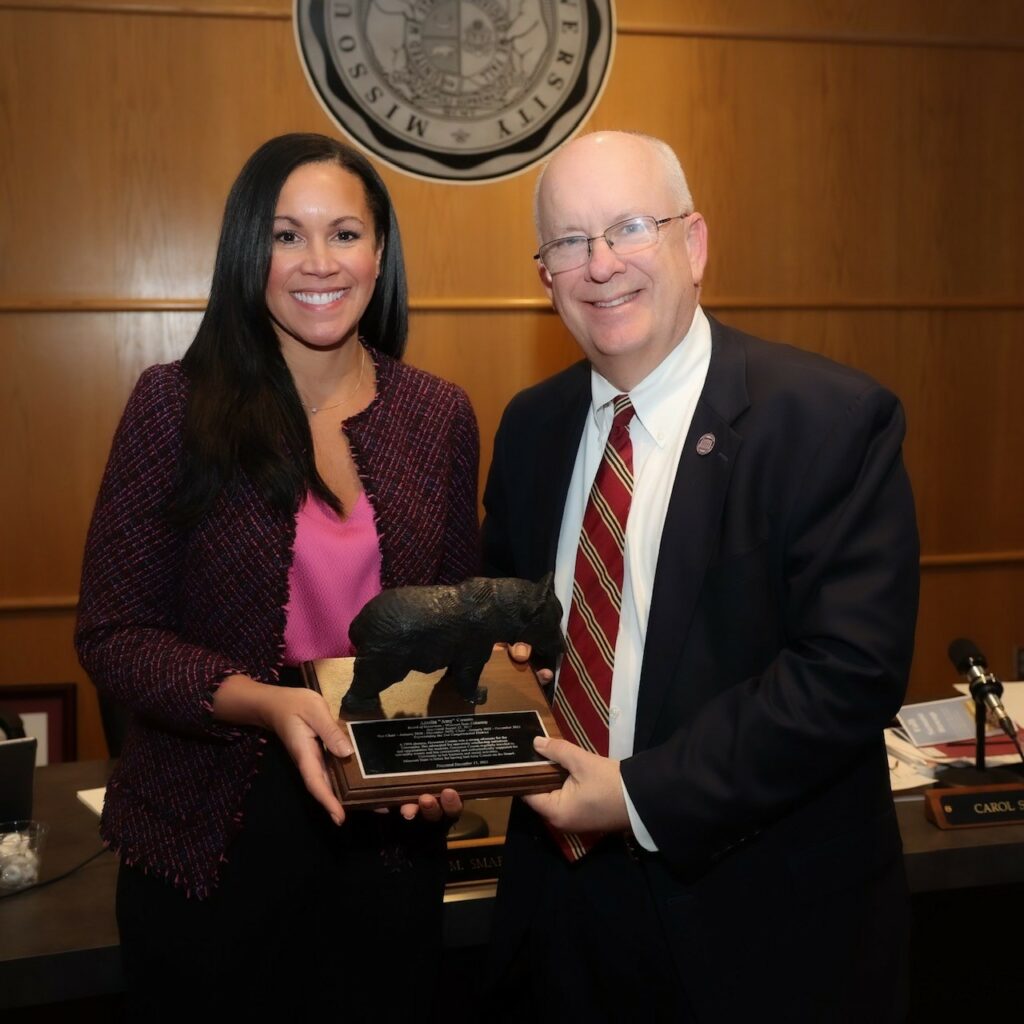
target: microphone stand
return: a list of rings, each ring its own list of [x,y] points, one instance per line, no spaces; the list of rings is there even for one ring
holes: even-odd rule
[[[986,771],[985,751],[986,711],[985,696],[992,695],[1001,699],[1003,692],[1003,685],[991,675],[983,678],[973,680],[970,684],[970,691],[975,703],[976,745],[976,770],[980,773]]]
[[[986,711],[985,696],[991,694],[1001,698],[1003,691],[1002,683],[993,676],[987,675],[983,678],[973,679],[970,683],[970,692],[975,704],[976,744],[975,767],[943,766],[936,771],[935,776],[939,785],[966,786],[981,786],[1020,781],[1021,775],[1020,767],[1016,765],[987,768],[985,755]]]

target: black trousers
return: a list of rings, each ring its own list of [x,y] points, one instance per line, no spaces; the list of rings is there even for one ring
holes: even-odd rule
[[[292,1017],[326,1010],[349,1021],[422,1019],[429,1015],[440,956],[445,862],[444,825],[405,821],[396,813],[350,812],[340,829],[308,794],[289,756],[275,739],[270,741],[244,808],[243,827],[229,848],[217,890],[207,900],[188,899],[181,889],[122,863],[117,885],[117,916],[129,993],[129,1018],[149,1021],[176,1018],[205,1009],[247,1013],[261,1019],[284,1012]]]
[[[521,814],[507,846],[493,929],[486,993],[499,1021],[537,1020],[616,1024],[624,1020],[730,1024],[762,1019],[797,1024],[894,1024],[905,1019],[907,906],[902,859],[898,853],[865,876],[789,870],[781,858],[775,879],[765,882],[764,862],[752,873],[740,857],[720,863],[716,879],[677,884],[657,855],[633,854],[619,837],[608,837],[578,864],[567,864],[534,818]]]
[[[526,1020],[617,1024],[622,1021],[667,1022],[682,1024],[693,1019],[669,955],[668,946],[641,862],[644,854],[629,850],[619,836],[608,836],[574,866],[557,857],[543,879],[536,880],[542,888],[537,901],[537,910],[516,958],[499,981],[487,987],[488,999],[493,1001],[496,1020],[512,1023]],[[494,927],[502,927],[499,914]]]

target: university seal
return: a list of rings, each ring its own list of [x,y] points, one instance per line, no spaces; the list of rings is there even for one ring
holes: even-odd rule
[[[443,182],[489,181],[513,175],[541,161],[576,130],[596,102],[610,71],[614,39],[613,0],[295,0],[294,23],[298,50],[311,87],[330,116],[347,135],[388,164],[413,175]]]

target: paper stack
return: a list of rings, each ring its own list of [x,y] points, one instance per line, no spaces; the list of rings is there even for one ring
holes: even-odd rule
[[[927,785],[934,781],[935,768],[948,765],[974,765],[976,755],[974,705],[967,683],[958,683],[955,687],[961,696],[903,706],[897,718],[900,727],[885,729],[885,740],[889,756],[890,778],[894,792]],[[985,740],[985,758],[987,766],[1018,763],[1020,759],[1010,739],[996,726],[989,723]],[[1004,683],[1003,703],[1010,717],[1018,727],[1018,737],[1024,744],[1024,732],[1018,724],[1024,720],[1024,682]]]

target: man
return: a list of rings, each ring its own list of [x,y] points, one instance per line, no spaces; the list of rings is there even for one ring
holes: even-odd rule
[[[911,656],[918,590],[918,544],[912,497],[902,461],[903,415],[896,397],[863,374],[802,351],[752,338],[708,318],[697,301],[707,256],[707,232],[673,152],[657,139],[612,132],[584,136],[563,148],[543,171],[535,199],[541,282],[587,360],[516,396],[499,426],[485,498],[484,559],[490,573],[537,578],[554,566],[570,647],[560,666],[554,709],[568,740],[538,741],[538,749],[570,772],[558,792],[528,797],[513,808],[496,911],[491,966],[499,1007],[531,1006],[543,1019],[717,1021],[889,1021],[903,1017],[907,895],[881,731],[902,702]]]

